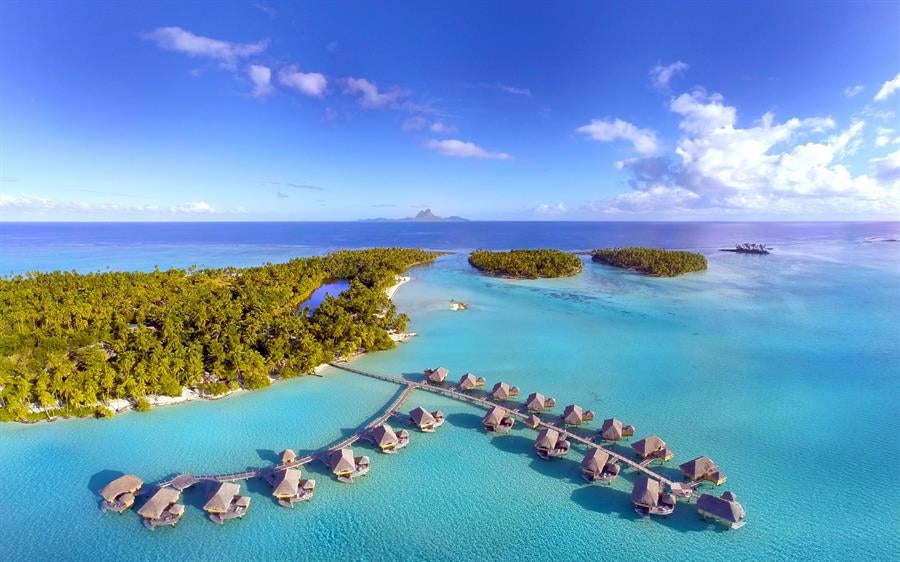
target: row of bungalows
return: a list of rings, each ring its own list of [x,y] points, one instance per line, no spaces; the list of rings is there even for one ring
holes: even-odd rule
[[[499,406],[493,406],[483,418],[483,426],[488,432],[505,433],[510,431],[513,427],[515,423],[515,418],[511,415],[509,411]]]
[[[501,381],[501,382],[496,383],[492,389],[491,394],[492,399],[496,401],[500,401],[513,400],[519,396],[521,390],[517,387],[513,386]]]
[[[212,521],[219,524],[224,524],[224,521],[231,519],[242,518],[247,512],[249,508],[251,497],[240,495],[240,486],[234,482],[221,482],[206,503],[203,508],[209,515]]]
[[[102,488],[99,493],[102,499],[101,506],[101,511],[112,511],[120,513],[132,507],[135,501],[135,495],[141,488],[143,484],[142,480],[136,476],[132,475],[124,475],[115,479]]]
[[[482,388],[486,385],[486,379],[482,377],[478,377],[472,373],[466,373],[461,378],[458,384],[458,389],[462,391],[471,391]]]
[[[376,427],[369,432],[368,437],[383,453],[394,454],[408,445],[410,437],[409,432],[404,429],[400,429],[395,432],[391,426],[386,423]]]
[[[288,468],[288,469],[277,471],[273,480],[273,490],[272,494],[278,503],[283,507],[293,508],[294,504],[312,499],[315,491],[316,481],[312,479],[301,479],[301,470],[294,468]]]
[[[744,508],[737,500],[736,495],[729,491],[726,491],[719,497],[708,494],[702,494],[697,501],[697,508],[699,515],[705,519],[709,519],[733,529],[737,529],[741,527],[745,524],[746,514]]]
[[[673,493],[662,493],[660,482],[645,476],[641,476],[635,481],[632,493],[632,501],[638,514],[643,516],[658,515],[668,515],[674,512],[677,500]]]
[[[438,367],[434,369],[426,369],[424,372],[426,376],[427,381],[432,384],[439,385],[443,385],[448,377],[449,375],[449,370],[443,367]]]
[[[533,392],[526,398],[526,408],[529,412],[533,412],[537,413],[554,408],[556,406],[556,402],[554,398],[547,398],[542,394],[537,392]]]
[[[328,465],[339,482],[346,483],[351,483],[355,478],[367,475],[369,471],[370,463],[369,457],[365,456],[354,457],[352,449],[346,448],[330,451],[328,458]]]
[[[655,435],[651,435],[632,444],[631,446],[638,456],[643,459],[654,458],[666,461],[670,460],[674,456],[674,452],[670,449],[662,439]]]
[[[707,456],[698,457],[680,465],[680,469],[688,481],[692,482],[698,482],[705,480],[718,486],[726,482],[727,478],[719,469],[715,463]]]
[[[598,482],[611,483],[619,474],[621,470],[621,466],[612,460],[608,452],[598,447],[591,447],[588,451],[581,463],[582,474],[585,480],[592,483]]]
[[[433,412],[429,412],[421,407],[417,407],[409,412],[408,418],[410,423],[416,426],[421,432],[433,432],[445,422],[445,415],[439,409]]]
[[[613,418],[605,419],[599,433],[601,439],[609,441],[617,441],[627,437],[633,436],[635,431],[634,427],[630,425],[625,425],[620,420]]]
[[[158,526],[166,525],[173,526],[178,523],[184,514],[185,506],[177,502],[180,500],[180,492],[172,488],[159,488],[138,510],[138,515],[142,517],[144,525],[149,529],[153,530]]]
[[[594,412],[590,410],[585,411],[583,408],[576,404],[571,404],[565,407],[562,417],[563,423],[570,426],[577,426],[593,420],[595,416]]]
[[[538,456],[546,460],[553,458],[560,458],[565,456],[568,452],[571,445],[557,430],[549,427],[544,427],[538,434],[534,445],[536,449]]]

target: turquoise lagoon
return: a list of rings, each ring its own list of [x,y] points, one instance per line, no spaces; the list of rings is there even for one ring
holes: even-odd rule
[[[433,435],[413,433],[410,447],[391,457],[358,445],[373,460],[370,476],[350,486],[336,483],[320,466],[307,465],[305,473],[319,482],[315,499],[290,511],[274,505],[261,482],[245,483],[254,501],[246,518],[219,527],[204,518],[202,491],[186,492],[187,513],[180,525],[147,533],[134,513],[104,514],[97,509],[99,487],[121,472],[134,472],[150,482],[184,470],[200,474],[226,472],[271,463],[280,449],[313,450],[362,425],[396,396],[396,386],[335,370],[224,399],[122,415],[111,421],[76,420],[30,426],[0,425],[0,537],[9,560],[235,559],[398,560],[402,559],[523,560],[621,559],[802,560],[893,559],[900,550],[898,527],[900,426],[900,244],[822,237],[762,257],[709,252],[710,271],[674,279],[654,279],[586,262],[584,274],[564,280],[510,281],[482,277],[469,268],[462,253],[410,271],[413,279],[394,295],[399,309],[408,312],[418,336],[395,350],[363,356],[354,362],[359,368],[410,375],[440,363],[456,378],[467,371],[556,397],[560,408],[571,401],[635,425],[639,437],[657,433],[676,451],[676,459],[660,470],[675,476],[678,463],[705,453],[720,464],[749,515],[746,527],[726,532],[699,519],[693,505],[681,504],[670,518],[645,520],[634,514],[629,499],[631,472],[610,487],[586,485],[580,478],[578,447],[565,460],[545,463],[532,454],[533,432],[520,428],[505,436],[489,436],[480,430],[481,410],[436,396],[415,392],[407,405],[443,409],[449,422]],[[296,248],[267,249],[266,260],[296,255]],[[470,304],[469,311],[450,311],[451,298]],[[144,255],[143,268],[159,262],[159,255]],[[138,251],[128,254],[131,268],[141,259]]]

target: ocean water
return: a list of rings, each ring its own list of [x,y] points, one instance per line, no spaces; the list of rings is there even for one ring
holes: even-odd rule
[[[410,446],[392,457],[358,445],[373,460],[370,476],[349,486],[336,483],[321,466],[307,465],[305,473],[319,482],[315,499],[290,511],[274,505],[261,482],[244,484],[254,501],[246,518],[219,527],[203,517],[204,491],[187,491],[185,519],[177,526],[147,533],[134,513],[100,514],[96,490],[120,472],[134,472],[150,482],[180,471],[225,472],[271,463],[280,449],[313,450],[366,423],[397,395],[393,385],[334,370],[224,399],[122,415],[110,421],[75,420],[29,426],[0,424],[0,497],[15,499],[0,515],[0,542],[10,560],[194,559],[404,560],[409,559],[509,560],[634,559],[656,557],[677,560],[890,560],[900,552],[898,525],[900,441],[900,243],[883,241],[900,233],[898,223],[850,224],[479,223],[444,225],[283,224],[269,225],[0,225],[0,272],[9,275],[36,269],[137,269],[192,265],[250,265],[335,249],[390,244],[460,250],[430,266],[414,268],[394,299],[419,336],[393,350],[355,359],[357,367],[408,376],[441,363],[457,378],[468,370],[485,377],[556,397],[560,409],[570,401],[637,426],[637,438],[656,433],[669,443],[677,457],[660,471],[675,476],[678,464],[699,455],[711,456],[729,476],[727,484],[747,509],[748,524],[730,532],[701,521],[692,505],[681,504],[670,518],[645,520],[633,513],[629,494],[634,475],[627,470],[612,487],[586,485],[580,478],[578,446],[563,461],[545,462],[533,455],[533,432],[520,428],[505,436],[487,436],[480,428],[481,410],[430,394],[414,393],[407,405],[443,409],[448,422],[434,434],[413,433]],[[628,244],[697,249],[710,257],[709,271],[673,279],[654,279],[586,262],[582,275],[562,280],[514,281],[485,278],[467,266],[463,249],[550,246],[575,249]],[[739,241],[763,241],[777,247],[771,256],[746,256],[715,251]],[[468,311],[450,311],[451,298],[470,304]]]

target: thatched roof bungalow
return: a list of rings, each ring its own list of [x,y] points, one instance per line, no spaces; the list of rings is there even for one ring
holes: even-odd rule
[[[180,492],[171,488],[160,488],[150,497],[138,511],[138,514],[144,519],[144,523],[146,527],[152,530],[157,526],[162,525],[175,525],[180,519],[184,512],[184,506],[177,503],[180,497]]]
[[[586,421],[583,409],[579,406],[575,404],[571,404],[566,406],[563,412],[563,420],[566,425],[580,425]]]
[[[669,515],[674,511],[676,503],[676,499],[674,495],[670,493],[662,493],[660,484],[657,480],[651,479],[646,476],[641,476],[635,482],[632,492],[632,501],[635,506],[635,510],[641,515],[645,516],[654,515]]]
[[[525,423],[529,428],[534,429],[540,426],[542,420],[536,415],[532,414],[526,418]]]
[[[618,441],[624,437],[623,424],[620,420],[613,418],[605,419],[601,428],[600,435],[602,439],[610,441]]]
[[[668,460],[674,455],[662,439],[655,435],[651,435],[632,444],[631,446],[638,456],[645,459],[649,457],[656,457],[664,460]]]
[[[274,488],[272,494],[276,499],[283,499],[288,500],[297,496],[299,492],[299,485],[301,477],[301,470],[292,468],[277,472],[274,482]]]
[[[723,484],[726,480],[726,476],[720,471],[715,463],[707,456],[698,457],[680,465],[680,469],[688,480],[693,481],[704,479],[718,485]]]
[[[285,465],[291,463],[295,461],[297,457],[296,453],[291,449],[285,449],[279,454],[282,464]]]
[[[458,386],[461,391],[471,391],[482,387],[486,384],[486,380],[482,377],[477,377],[472,373],[466,373],[460,380]]]
[[[124,475],[115,479],[102,488],[99,493],[103,500],[101,504],[101,509],[105,511],[114,511],[120,513],[129,508],[134,504],[135,498],[134,494],[142,487],[143,483],[137,476],[131,475]]]
[[[519,391],[518,387],[511,387],[506,383],[502,381],[495,384],[492,390],[491,395],[494,400],[509,400],[513,399],[519,395]]]
[[[559,435],[561,434],[555,429],[548,427],[544,427],[539,432],[535,442],[535,447],[540,458],[548,459],[554,457],[562,457],[566,455],[570,448],[570,443]]]
[[[745,524],[746,513],[743,507],[737,500],[736,496],[730,492],[724,492],[721,497],[717,497],[707,494],[702,494],[697,501],[697,509],[699,514],[704,518],[713,520],[732,529],[737,529],[741,527]]]
[[[509,411],[499,406],[495,406],[483,417],[483,425],[487,431],[492,432],[504,433],[510,431],[514,425],[515,421],[514,417],[510,415]]]
[[[438,384],[443,384],[449,375],[449,370],[443,367],[439,367],[435,369],[427,369],[425,372],[427,379],[429,383]]]
[[[213,494],[202,508],[209,513],[223,513],[227,512],[233,501],[239,496],[240,486],[233,482],[221,482]]]
[[[410,422],[417,426],[422,431],[427,432],[434,431],[436,421],[433,415],[422,407],[418,407],[409,412],[409,418]]]
[[[372,429],[371,436],[372,441],[380,448],[382,452],[392,452],[397,449],[400,443],[400,438],[390,425],[385,424]]]
[[[347,483],[360,476],[364,476],[368,473],[370,460],[367,456],[354,457],[352,449],[346,448],[332,451],[331,452],[328,459],[329,466],[339,481]]]

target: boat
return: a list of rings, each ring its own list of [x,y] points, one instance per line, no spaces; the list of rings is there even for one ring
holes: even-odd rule
[[[720,251],[739,253],[764,255],[771,253],[771,248],[764,245],[765,244],[749,243],[736,244],[735,248],[731,248],[721,249]]]

